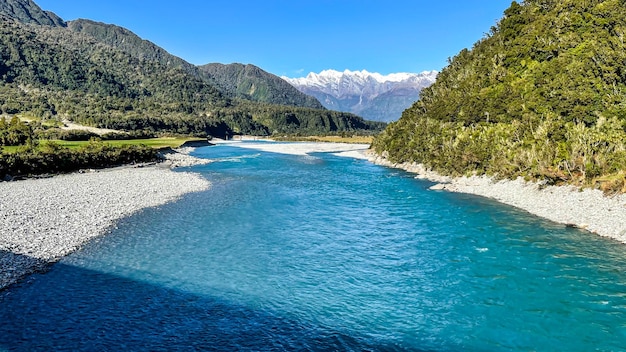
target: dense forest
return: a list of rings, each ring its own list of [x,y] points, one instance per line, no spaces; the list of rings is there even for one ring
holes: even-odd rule
[[[23,122],[15,116],[8,122],[5,117],[0,117],[0,147],[5,146],[15,146],[24,145],[30,142],[32,142],[33,136],[31,127]]]
[[[18,152],[10,153],[3,153],[0,149],[0,180],[10,180],[15,177],[72,172],[83,169],[102,168],[137,163],[152,162],[160,159],[156,150],[148,146],[142,145],[130,145],[114,146],[97,141],[91,141],[83,147],[72,149],[58,145],[54,142],[47,142],[37,147],[30,145],[24,145]]]
[[[155,61],[165,66],[180,68],[187,72],[199,78],[200,75],[198,68],[192,64],[184,60],[169,53],[164,49],[151,42],[141,38],[128,29],[114,25],[83,19],[77,19],[66,23],[67,28],[74,32],[83,34],[111,47],[115,48],[141,60]]]
[[[553,184],[564,183],[599,187],[607,192],[626,191],[626,47],[624,41],[626,33],[626,2],[622,0],[527,0],[521,3],[513,2],[499,22],[469,50],[463,50],[450,60],[448,65],[438,76],[436,83],[422,91],[420,100],[404,112],[400,121],[391,124],[374,142],[374,149],[396,162],[417,162],[442,173],[453,175],[486,174],[502,178],[514,178],[520,176]]]
[[[318,109],[324,109],[323,105],[313,97],[302,93],[286,81],[277,76],[270,74],[255,66],[250,64],[246,65],[240,64],[224,64],[214,63],[197,67],[199,68],[201,76],[213,83],[223,91],[234,97],[255,101],[283,105],[304,107]]]
[[[238,98],[272,104],[324,109],[321,103],[314,98],[304,94],[279,77],[250,64],[224,64],[214,63],[201,66],[195,66],[178,57],[174,56],[152,42],[142,39],[127,29],[114,25],[82,19],[67,22],[67,27],[72,31],[90,36],[102,43],[120,50],[136,58],[143,60],[156,61],[165,66],[180,68],[190,75],[206,80],[230,98]]]

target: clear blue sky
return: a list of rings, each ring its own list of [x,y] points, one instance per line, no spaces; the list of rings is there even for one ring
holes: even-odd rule
[[[252,63],[273,74],[297,77],[326,69],[345,70],[365,70],[387,74],[395,72],[419,72],[427,70],[439,70],[445,66],[447,59],[480,39],[502,16],[504,10],[510,6],[512,0],[259,0],[181,0],[175,1],[153,0],[34,0],[41,8],[54,12],[65,20],[84,18],[123,26],[164,48],[171,53],[197,65],[215,62],[226,63]]]

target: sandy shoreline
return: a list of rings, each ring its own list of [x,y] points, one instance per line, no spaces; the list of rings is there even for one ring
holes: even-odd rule
[[[159,206],[177,199],[185,194],[205,190],[210,187],[210,183],[199,175],[186,172],[174,172],[168,167],[187,166],[193,164],[193,157],[175,154],[166,163],[143,167],[127,167],[103,170],[94,172],[67,174],[43,179],[32,179],[15,182],[0,182],[0,289],[7,287],[33,272],[44,269],[64,256],[76,250],[92,239],[105,234],[119,220],[145,208]]]

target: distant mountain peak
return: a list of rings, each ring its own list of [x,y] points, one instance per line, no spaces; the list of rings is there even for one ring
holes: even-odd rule
[[[306,77],[296,78],[281,77],[285,80],[304,93],[314,96],[328,109],[351,112],[368,119],[380,121],[392,121],[398,119],[403,111],[419,99],[419,93],[422,89],[431,85],[435,81],[438,71],[426,71],[419,73],[411,73],[403,72],[384,75],[376,72],[372,73],[366,70],[356,71],[345,70],[339,71],[328,69],[317,73],[311,72]]]
[[[351,77],[363,79],[373,79],[379,83],[394,82],[400,82],[405,81],[417,76],[425,76],[429,77],[437,74],[437,71],[425,71],[420,74],[403,72],[384,75],[376,72],[372,73],[366,70],[356,71],[352,71],[347,69],[341,72],[331,69],[324,70],[317,74],[313,72],[309,73],[304,79],[311,80],[315,79],[340,80],[346,77]],[[287,78],[288,81],[291,80]]]

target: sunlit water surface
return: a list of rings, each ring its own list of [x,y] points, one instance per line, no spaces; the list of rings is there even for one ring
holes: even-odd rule
[[[29,351],[36,350],[290,350],[525,351],[618,351],[626,348],[626,246],[584,232],[545,221],[509,207],[478,197],[427,190],[430,184],[401,171],[376,166],[364,161],[324,154],[294,156],[263,153],[224,145],[198,149],[197,156],[218,159],[213,164],[192,168],[214,183],[212,189],[158,208],[145,210],[119,223],[111,233],[61,261],[45,274],[37,275],[0,294],[0,349]]]

